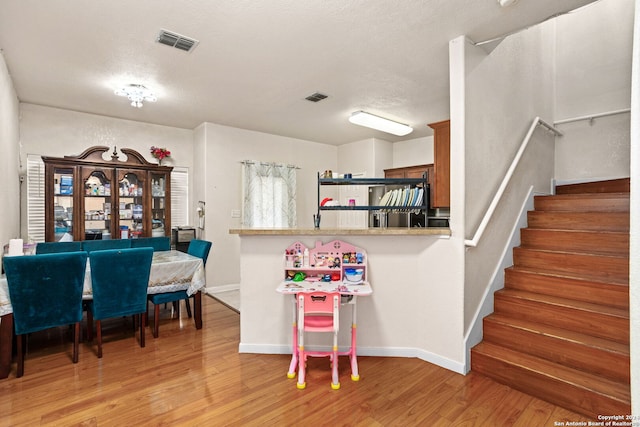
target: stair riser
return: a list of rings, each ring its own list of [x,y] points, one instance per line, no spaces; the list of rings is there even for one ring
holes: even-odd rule
[[[596,193],[630,193],[630,178],[621,178],[623,179],[618,179],[603,181],[584,183],[565,185],[556,186],[556,194],[573,194]]]
[[[519,248],[514,248],[514,266],[533,269],[539,269],[543,271],[559,273],[587,279],[594,279],[613,280],[617,282],[624,282],[628,283],[629,273],[629,262],[627,258],[610,256],[603,256],[556,252],[549,252]]]
[[[505,347],[570,367],[582,370],[618,381],[629,382],[630,376],[629,355],[570,341],[560,337],[550,336],[500,322],[495,322],[489,317],[484,319],[484,340]]]
[[[553,212],[531,211],[528,214],[528,228],[535,228],[574,230],[609,231],[614,231],[629,232],[629,213],[611,213],[604,215],[601,213],[573,212]]]
[[[627,345],[629,344],[629,319],[602,313],[588,311],[566,306],[561,306],[527,299],[510,297],[508,293],[496,293],[494,301],[495,312],[510,316],[587,334],[597,337],[612,340]]]
[[[534,209],[537,211],[559,211],[582,212],[629,212],[629,195],[619,196],[607,194],[600,195],[594,195],[587,197],[581,197],[580,195],[537,196],[534,199]]]
[[[519,271],[516,269],[507,269],[505,272],[505,288],[531,292],[598,304],[603,304],[624,309],[629,309],[629,299],[628,286],[621,285],[577,280],[555,276],[545,276],[527,272]]]
[[[514,365],[504,361],[495,359],[475,351],[472,355],[472,370],[483,374],[499,382],[534,396],[596,419],[598,415],[607,414],[630,414],[630,404],[584,389],[557,379],[550,375],[532,371],[521,366]]]
[[[521,230],[521,246],[530,248],[574,252],[590,253],[594,252],[617,255],[626,255],[629,251],[629,233],[611,233],[572,231],[558,230],[549,230],[528,228]]]

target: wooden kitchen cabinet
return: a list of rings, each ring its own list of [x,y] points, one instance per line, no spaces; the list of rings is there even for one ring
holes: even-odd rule
[[[384,169],[385,178],[422,178],[424,172],[429,172],[433,167],[432,163],[427,165],[422,165],[405,167],[388,169]]]
[[[437,208],[448,208],[450,205],[450,120],[428,124],[434,131],[434,182],[431,188],[431,195],[432,207]]]
[[[53,157],[43,157],[45,168],[45,241],[57,241],[67,232],[77,241],[98,238],[121,238],[121,227],[127,226],[128,238],[170,236],[171,226],[171,193],[170,182],[172,167],[162,166],[147,162],[141,154],[131,149],[120,149],[126,156],[126,160],[120,160],[115,147],[110,160],[104,160],[103,153],[109,151],[111,147],[101,146],[94,146],[77,156]]]

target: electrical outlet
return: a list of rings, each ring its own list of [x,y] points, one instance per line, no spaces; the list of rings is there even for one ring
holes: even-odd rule
[[[236,209],[232,209],[234,210],[231,210],[231,217],[234,218],[240,218],[240,210]]]

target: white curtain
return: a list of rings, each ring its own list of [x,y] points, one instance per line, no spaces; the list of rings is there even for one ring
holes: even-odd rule
[[[288,228],[297,226],[296,203],[296,167],[291,165],[282,165],[271,163],[264,163],[256,161],[243,161],[243,225],[247,227],[264,228]]]

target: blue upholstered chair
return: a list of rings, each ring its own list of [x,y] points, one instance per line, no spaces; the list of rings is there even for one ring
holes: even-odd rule
[[[91,341],[93,334],[93,320],[96,320],[98,348],[97,357],[102,358],[102,335],[101,320],[110,318],[133,315],[140,326],[140,346],[145,347],[144,325],[146,324],[147,294],[151,264],[153,256],[153,248],[137,248],[106,250],[97,250],[89,253],[93,296],[93,301],[88,301],[87,308],[88,337]]]
[[[41,254],[82,251],[82,242],[78,241],[70,241],[66,242],[43,242],[37,243],[36,248],[36,253],[37,255]]]
[[[67,252],[61,253],[44,254],[36,256],[22,256],[4,257],[4,265],[13,312],[15,332],[17,336],[17,347],[18,359],[17,378],[24,374],[25,334],[59,326],[74,325],[73,363],[77,363],[80,331],[80,322],[82,318],[82,297],[87,257],[87,252]]]
[[[131,248],[142,247],[152,247],[156,251],[170,251],[171,247],[170,237],[147,237],[143,238],[131,239]]]
[[[154,338],[157,338],[159,334],[159,304],[173,302],[176,313],[179,313],[179,303],[181,300],[185,300],[187,311],[190,318],[192,317],[189,301],[189,297],[185,290],[180,291],[148,295],[148,300],[154,304],[154,323],[153,334]],[[190,240],[190,243],[187,252],[191,255],[201,258],[205,266],[212,244],[212,243],[208,241],[196,239]]]
[[[87,240],[82,242],[82,250],[89,252],[100,250],[127,249],[131,247],[131,240],[127,239],[109,239],[107,240]]]

